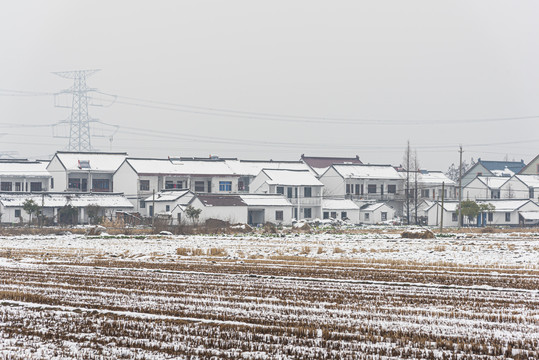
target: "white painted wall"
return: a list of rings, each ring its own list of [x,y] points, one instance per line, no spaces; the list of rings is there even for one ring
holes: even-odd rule
[[[385,204],[373,211],[368,211],[360,210],[360,223],[367,224],[377,224],[382,222],[382,212],[387,212],[387,220],[391,220],[395,218],[395,209],[391,208]],[[369,214],[369,218],[367,221],[364,217],[367,212]]]
[[[51,188],[51,191],[58,192],[63,192],[67,190],[67,179],[66,170],[55,155],[48,165],[47,170],[50,174],[54,180],[54,188]]]
[[[195,198],[191,205],[196,208],[202,209],[199,219],[199,223],[204,223],[208,219],[217,219],[225,221],[229,221],[231,223],[247,223],[248,219],[247,206],[204,206],[201,201],[197,198]]]
[[[518,199],[528,199],[530,194],[529,187],[517,178],[513,176],[504,184],[500,188],[500,197],[503,199],[511,199],[509,198]]]
[[[331,166],[319,179],[324,185],[324,196],[344,196],[345,192],[345,184],[344,180],[340,174]]]
[[[475,178],[467,185],[463,187],[463,200],[489,199],[491,199],[491,190],[481,181],[477,178]]]

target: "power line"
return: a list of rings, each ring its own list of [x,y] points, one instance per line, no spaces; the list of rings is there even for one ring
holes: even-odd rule
[[[411,119],[378,119],[358,117],[356,118],[349,118],[329,116],[316,116],[294,115],[278,113],[259,112],[239,110],[207,106],[199,106],[170,102],[151,100],[134,97],[123,96],[99,91],[95,91],[96,93],[113,98],[108,107],[115,103],[131,106],[203,115],[244,119],[242,118],[274,121],[323,124],[329,122],[333,124],[389,126],[448,125],[467,123],[487,123],[539,119],[539,115],[512,116],[506,117],[474,118],[417,120]],[[0,89],[0,96],[46,96],[55,95],[54,93]],[[88,99],[95,100],[109,100],[100,98],[93,96],[88,96]]]

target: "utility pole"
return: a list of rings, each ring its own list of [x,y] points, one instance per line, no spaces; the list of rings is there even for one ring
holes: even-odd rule
[[[415,221],[415,225],[418,225],[418,175],[419,169],[416,169],[415,171],[414,186],[414,203]]]
[[[155,189],[153,189],[152,194],[152,226],[152,230],[154,227],[155,210]]]
[[[458,228],[460,229],[462,226],[462,211],[461,207],[462,199],[462,156],[463,152],[462,145],[460,145],[459,148],[460,157],[459,168],[459,197],[458,218]]]
[[[86,78],[100,70],[75,70],[77,71],[53,72],[58,76],[69,79],[73,79],[74,83],[72,87],[59,93],[62,94],[72,94],[71,112],[70,119],[63,122],[68,122],[70,127],[68,151],[91,151],[92,149],[90,138],[90,122],[95,121],[88,116],[88,92],[95,90],[86,86]],[[64,106],[56,105],[60,107],[70,107]]]
[[[444,206],[445,182],[442,182],[441,207],[441,209],[440,214],[441,212],[440,221],[440,233],[443,233],[443,224],[444,210]]]
[[[410,165],[410,144],[408,140],[407,145],[407,147],[405,152],[406,168],[406,208],[407,220],[406,224],[410,226],[410,171],[409,173]]]

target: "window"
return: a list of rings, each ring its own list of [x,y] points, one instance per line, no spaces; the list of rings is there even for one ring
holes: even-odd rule
[[[381,221],[387,221],[387,212],[381,212]]]
[[[12,191],[12,183],[10,182],[1,182],[0,187],[1,191]]]
[[[149,215],[153,217],[154,215],[154,209],[153,205],[150,205],[149,208]]]
[[[359,188],[359,184],[356,184],[355,187],[355,193],[356,195],[359,194],[360,191],[359,190],[360,186]]]
[[[505,215],[505,220],[506,222],[510,222],[511,220],[511,214],[510,212],[506,212]]]
[[[148,191],[150,188],[150,181],[148,180],[140,180],[140,190],[143,191]]]
[[[185,189],[184,185],[184,181],[178,180],[176,184],[176,188],[179,189]]]
[[[534,198],[534,189],[533,187],[529,187],[529,198],[532,199]]]
[[[304,190],[304,196],[305,198],[309,198],[312,197],[312,188],[310,187],[305,187]]]
[[[377,185],[373,184],[369,184],[368,187],[368,192],[369,194],[374,193],[376,193],[377,189]]]
[[[68,188],[71,189],[80,189],[81,187],[81,180],[77,178],[69,178],[68,181]]]
[[[178,212],[177,214],[177,218],[178,224],[181,224],[182,221],[181,216],[181,212]]]
[[[327,212],[323,212],[323,219],[329,219],[329,212],[325,211]]]
[[[212,192],[212,186],[211,181],[207,181],[207,192],[210,193]]]
[[[170,205],[166,205],[166,207],[165,211],[169,212],[170,210]]]
[[[107,179],[93,179],[92,182],[92,188],[94,191],[101,192],[108,192],[109,190],[109,180]]]
[[[396,185],[388,185],[388,189],[387,192],[393,194],[397,193],[396,192]]]
[[[220,181],[219,184],[219,191],[231,191],[232,189],[232,182],[230,181]]]
[[[205,188],[204,187],[204,181],[195,181],[195,192],[204,192]]]
[[[285,187],[279,186],[277,187],[276,188],[276,193],[279,194],[284,195],[284,188]]]
[[[346,194],[350,194],[351,192],[351,186],[350,184],[346,184]]]
[[[15,185],[15,191],[22,191],[22,189],[21,182],[16,182]]]
[[[311,218],[312,216],[312,212],[311,208],[305,208],[304,211],[304,217],[307,218]]]
[[[172,189],[174,188],[174,184],[173,181],[169,180],[165,181],[165,189]],[[142,180],[141,182],[141,188],[142,186]]]
[[[140,201],[140,206],[138,206],[142,209],[146,207],[145,205],[145,201],[143,200]]]
[[[421,192],[421,197],[426,198],[428,198],[430,195],[430,190],[428,189],[422,189]]]
[[[458,214],[455,212],[453,212],[452,215],[452,220],[453,222],[457,222],[458,220]]]
[[[336,219],[337,217],[337,212],[332,212],[331,211],[330,216],[332,219]]]
[[[365,213],[364,215],[364,219],[365,221],[369,221],[369,216],[370,218],[369,214],[370,215],[369,213]]]
[[[38,192],[42,191],[42,183],[40,182],[31,182],[30,187],[32,192]]]
[[[341,219],[343,220],[348,219],[347,214],[347,212],[341,212]]]
[[[491,222],[493,221],[493,213],[491,212],[489,213],[488,214],[488,221]]]
[[[362,196],[364,193],[364,186],[365,185],[361,184],[361,189],[360,187],[361,193]]]
[[[244,189],[244,182],[242,180],[238,180],[238,191],[243,191]]]
[[[282,221],[284,217],[283,215],[283,211],[281,210],[277,210],[275,213],[275,219],[278,221]]]
[[[287,198],[292,198],[293,196],[293,188],[289,187],[287,189]]]
[[[51,190],[52,189],[54,189],[54,178],[51,178],[50,183]]]
[[[21,216],[21,211],[20,209],[16,209],[15,212],[15,217],[16,217],[20,218]]]

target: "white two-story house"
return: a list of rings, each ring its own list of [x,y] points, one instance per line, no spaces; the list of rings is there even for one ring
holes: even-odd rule
[[[393,200],[397,198],[399,190],[402,189],[403,180],[393,166],[389,165],[346,164],[337,164],[330,167],[320,178],[325,187],[325,196],[340,197],[345,197],[356,200]]]
[[[171,190],[186,189],[198,194],[214,193],[219,194],[233,194],[238,193],[239,183],[239,175],[233,172],[224,160],[218,159],[183,159],[127,158],[114,174],[115,190],[123,192],[135,207],[135,210],[144,213],[146,208],[146,199],[153,194],[165,190]]]
[[[0,192],[42,192],[49,191],[51,180],[51,176],[46,169],[49,161],[29,161],[25,159],[20,160],[0,160]]]
[[[47,166],[47,170],[52,177],[50,190],[57,192],[113,192],[113,174],[127,157],[127,153],[93,152],[76,152],[58,151],[51,160]]]
[[[270,169],[263,169],[252,182],[250,187],[251,193],[268,194],[277,194],[284,195],[292,204],[292,210],[293,218],[298,219],[309,219],[322,218],[322,207],[323,183],[318,180],[309,170],[292,170]]]

